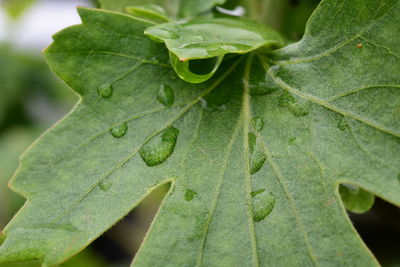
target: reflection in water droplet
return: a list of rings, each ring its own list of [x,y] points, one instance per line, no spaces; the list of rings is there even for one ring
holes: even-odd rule
[[[190,201],[194,199],[194,198],[197,194],[198,193],[194,191],[189,189],[187,189],[186,188],[184,197],[186,201]]]
[[[113,183],[109,180],[107,179],[102,181],[101,181],[99,185],[100,189],[104,191],[106,191],[110,189]]]
[[[158,165],[166,161],[170,157],[174,150],[179,133],[179,130],[171,126],[165,130],[161,133],[149,140],[140,150],[140,154],[145,163],[150,167]]]
[[[305,116],[309,114],[310,113],[308,105],[305,103],[298,103],[298,100],[293,97],[289,92],[285,90],[282,94],[279,100],[279,105],[283,107],[286,107],[293,115],[298,117],[301,116]]]
[[[266,161],[266,157],[261,147],[257,142],[257,138],[255,134],[250,132],[248,136],[250,159],[249,158],[250,164],[250,174],[252,175],[256,173],[261,169],[265,162]]]
[[[275,205],[276,200],[273,194],[268,192],[264,189],[263,189],[253,192],[252,193],[252,202],[253,220],[257,222],[259,222],[266,218],[272,211]]]
[[[111,97],[113,93],[113,89],[112,85],[109,85],[105,87],[98,90],[98,95],[101,97],[105,98],[109,98]]]
[[[121,138],[122,137],[126,134],[128,127],[127,123],[123,123],[121,124],[116,126],[111,129],[110,131],[113,137],[117,138]]]
[[[160,89],[157,96],[158,101],[164,105],[170,107],[168,106],[172,106],[174,102],[174,92],[170,86],[164,84],[160,86]]]
[[[344,117],[342,118],[341,118],[337,125],[338,128],[342,131],[344,131],[350,128],[350,127],[345,117]]]
[[[264,124],[263,120],[259,117],[255,117],[251,119],[252,126],[253,126],[255,130],[259,132],[263,130],[264,126]]]
[[[223,56],[201,59],[195,59],[191,60],[179,59],[177,56],[170,52],[169,52],[171,64],[172,66],[180,78],[187,82],[194,83],[200,83],[206,81],[212,77],[217,71],[223,59]]]

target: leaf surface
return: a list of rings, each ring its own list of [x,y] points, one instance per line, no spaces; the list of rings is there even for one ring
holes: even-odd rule
[[[171,16],[176,17],[182,17],[186,18],[189,17],[193,17],[209,10],[216,5],[220,5],[224,4],[227,0],[118,0],[120,1],[112,0],[99,0],[102,8],[122,12],[124,12],[126,7],[131,6],[135,6],[149,4],[155,4],[164,7],[168,11]]]
[[[151,24],[120,14],[100,10],[78,9],[84,24],[69,28],[54,36],[55,42],[45,53],[52,68],[62,79],[82,96],[82,100],[68,116],[40,138],[21,160],[21,166],[11,183],[13,189],[27,197],[27,203],[3,232],[7,238],[0,249],[0,261],[40,258],[47,264],[56,264],[75,254],[134,208],[152,190],[161,184],[172,183],[171,188],[133,264],[137,266],[377,266],[377,262],[356,233],[346,214],[338,192],[339,184],[344,183],[357,186],[400,206],[400,119],[400,77],[399,44],[400,2],[395,0],[324,0],[310,20],[304,38],[299,42],[276,52],[272,60],[256,53],[225,61],[212,79],[202,84],[189,84],[177,78],[168,61],[168,54],[163,45],[149,40],[143,33]]]

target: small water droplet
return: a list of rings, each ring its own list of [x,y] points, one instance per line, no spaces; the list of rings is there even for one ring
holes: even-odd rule
[[[270,94],[280,89],[280,87],[268,74],[263,76],[257,73],[254,73],[250,82],[249,89],[250,87],[250,95],[255,96],[262,96]],[[262,65],[259,66],[262,67]]]
[[[194,199],[194,198],[197,194],[198,193],[194,191],[189,189],[187,189],[186,188],[184,197],[186,201],[190,201]]]
[[[266,157],[263,151],[257,142],[257,138],[255,134],[253,133],[249,133],[248,136],[249,147],[250,157],[249,162],[250,160],[250,174],[252,175],[256,173],[261,169],[264,164],[266,160]]]
[[[342,118],[341,118],[337,125],[338,128],[342,131],[344,131],[350,128],[350,127],[345,117],[344,117]]]
[[[204,37],[199,35],[200,36],[193,36],[192,38],[194,42],[200,42],[204,41]]]
[[[149,28],[146,32],[148,34],[150,34],[150,37],[153,36],[158,39],[162,39],[160,40],[167,39],[175,39],[179,38],[179,34],[178,34],[171,28],[162,28],[158,26],[154,26],[156,27]]]
[[[103,98],[110,98],[113,94],[113,87],[112,85],[108,85],[108,86],[102,88],[98,90],[98,95]]]
[[[283,107],[285,107],[295,116],[299,117],[308,115],[310,112],[308,106],[304,103],[298,103],[298,100],[293,97],[289,92],[285,90],[282,94],[279,100],[279,105]]]
[[[290,146],[291,145],[295,143],[297,138],[295,137],[291,137],[293,138],[290,138],[288,142]]]
[[[203,109],[207,111],[215,112],[216,111],[223,111],[227,109],[227,106],[224,104],[220,105],[212,104],[208,103],[204,98],[200,99],[200,104],[202,108]]]
[[[157,98],[159,102],[168,107],[173,105],[174,101],[174,92],[170,86],[162,84],[158,93]]]
[[[127,123],[122,123],[112,128],[110,131],[113,137],[117,138],[121,138],[122,137],[126,134],[128,127]]]
[[[253,192],[252,193],[252,203],[253,219],[255,222],[259,222],[266,218],[272,211],[275,205],[276,200],[274,195],[273,194],[268,192],[264,189]]]
[[[254,197],[257,195],[262,193],[266,191],[266,189],[261,189],[259,190],[253,191],[251,192],[251,196]]]
[[[259,117],[253,117],[251,121],[252,125],[254,128],[255,129],[259,132],[263,130],[264,126],[264,124],[263,120]]]
[[[100,189],[104,191],[106,191],[110,189],[113,183],[113,182],[107,179],[102,181],[101,181],[99,185]]]
[[[166,161],[170,157],[174,150],[179,133],[179,130],[171,126],[156,136],[155,136],[147,142],[143,146],[140,150],[140,154],[142,158],[147,165],[151,167],[158,165]]]

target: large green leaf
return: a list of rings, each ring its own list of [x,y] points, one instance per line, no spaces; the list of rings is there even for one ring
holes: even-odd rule
[[[185,17],[190,17],[198,15],[209,10],[216,5],[224,4],[226,0],[99,0],[102,8],[107,9],[118,11],[125,11],[125,8],[129,6],[134,6],[148,4],[156,4],[164,7],[168,10],[170,15],[176,17],[174,16]]]
[[[171,183],[171,188],[134,262],[136,266],[310,266],[376,266],[377,262],[356,233],[340,200],[338,189],[340,182],[357,186],[400,206],[400,119],[400,77],[399,44],[400,2],[396,0],[324,0],[308,23],[306,34],[302,40],[275,53],[273,61],[260,54],[242,56],[225,61],[216,75],[208,82],[195,85],[186,83],[178,78],[168,63],[168,54],[163,45],[151,41],[143,35],[148,23],[117,13],[86,9],[79,10],[84,24],[69,28],[56,35],[54,44],[46,51],[47,59],[56,73],[82,96],[82,100],[68,116],[40,138],[21,160],[21,166],[11,183],[13,189],[27,197],[27,203],[4,231],[6,238],[0,250],[0,261],[40,258],[47,264],[56,264],[75,254],[129,212],[152,190],[162,184]]]

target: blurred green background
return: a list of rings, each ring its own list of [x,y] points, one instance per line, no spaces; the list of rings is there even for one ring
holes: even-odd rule
[[[64,116],[77,102],[78,98],[72,91],[52,74],[40,53],[51,41],[51,35],[65,27],[80,22],[74,8],[79,5],[95,7],[96,1],[85,0],[0,0],[0,231],[24,203],[24,199],[8,189],[7,184],[18,166],[18,159],[23,151],[41,134],[53,124]],[[62,266],[86,266],[128,266],[140,245],[143,238],[163,197],[168,190],[168,186],[164,186],[153,193],[135,210],[76,257],[67,262]],[[362,215],[350,214],[353,222],[364,240],[384,266],[400,266],[400,210],[377,198],[371,211]],[[284,34],[291,41],[299,40],[303,34],[306,21],[318,4],[320,0],[280,0],[271,2],[269,14],[264,21]],[[36,262],[31,263],[0,264],[0,266],[41,266]],[[239,1],[231,0],[230,4]]]

